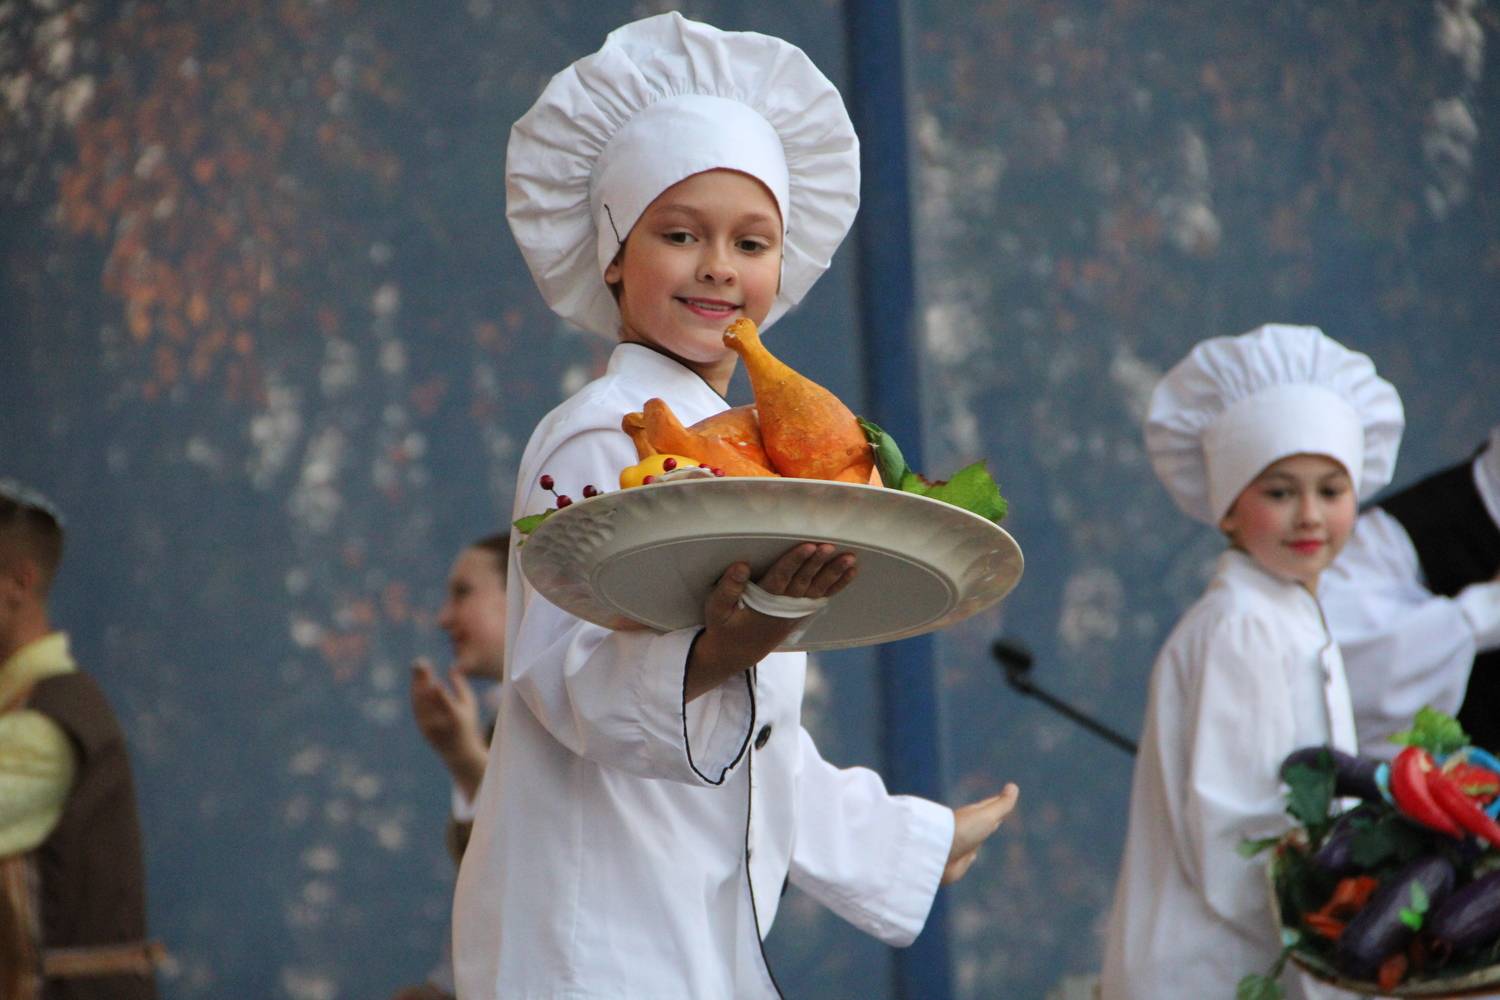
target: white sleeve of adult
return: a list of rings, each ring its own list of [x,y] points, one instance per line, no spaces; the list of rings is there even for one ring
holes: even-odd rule
[[[1454,600],[1473,631],[1477,648],[1481,652],[1490,652],[1500,647],[1500,580],[1473,584],[1463,589]]]
[[[892,946],[903,947],[913,942],[927,920],[952,845],[955,816],[950,808],[918,797],[890,795],[880,777],[868,768],[838,768],[823,760],[807,730],[799,727],[798,829],[789,872],[791,882],[855,926]]]
[[[1474,598],[1452,599],[1433,594],[1425,585],[1415,549],[1398,521],[1377,507],[1361,515],[1347,546],[1320,580],[1319,594],[1331,631],[1339,643],[1345,662],[1361,752],[1389,758],[1396,749],[1388,736],[1407,727],[1418,709],[1427,706],[1455,715],[1463,699],[1478,646],[1471,613],[1483,614],[1483,599],[1500,600],[1500,595],[1477,594]],[[1478,612],[1465,612],[1468,603],[1476,604]]]

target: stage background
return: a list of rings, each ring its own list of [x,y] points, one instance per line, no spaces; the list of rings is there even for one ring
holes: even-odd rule
[[[0,10],[0,471],[43,488],[69,513],[70,542],[54,611],[121,714],[134,756],[148,850],[152,928],[174,954],[161,979],[165,998],[376,999],[421,976],[438,956],[453,874],[440,840],[448,786],[410,721],[405,691],[410,658],[446,651],[433,619],[452,552],[508,520],[516,459],[534,421],[602,366],[609,345],[561,326],[541,304],[503,222],[505,134],[551,73],[596,46],[611,26],[672,4],[221,0],[127,3],[14,0]],[[915,1],[906,6],[921,355],[928,473],[986,458],[1010,500],[1028,571],[1008,602],[938,642],[949,801],[968,801],[1016,779],[1023,805],[950,900],[957,996],[1040,998],[1065,977],[1094,970],[1125,823],[1130,769],[1125,755],[1005,688],[987,648],[1002,633],[1034,649],[1038,682],[1134,735],[1154,649],[1203,584],[1221,542],[1177,513],[1145,464],[1138,423],[1152,381],[1199,339],[1274,321],[1312,323],[1372,357],[1405,398],[1410,423],[1397,483],[1463,458],[1500,417],[1500,175],[1497,7],[1476,0],[1180,3]],[[777,975],[791,996],[869,1000],[891,995],[889,953],[792,892],[769,939]],[[772,349],[861,409],[852,240],[806,303],[772,331]],[[837,763],[881,762],[872,657],[857,651],[816,657],[807,723]],[[714,0],[681,7],[720,26],[770,31],[802,45],[836,82],[846,78],[840,4]]]

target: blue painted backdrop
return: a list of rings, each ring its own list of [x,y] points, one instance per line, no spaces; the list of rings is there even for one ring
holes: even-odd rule
[[[220,0],[150,4],[19,0],[0,9],[0,469],[49,491],[70,514],[70,548],[55,611],[120,711],[134,751],[147,837],[153,928],[172,948],[166,998],[371,998],[421,977],[437,953],[452,874],[440,841],[447,786],[409,720],[404,693],[409,658],[444,651],[433,617],[453,550],[504,520],[517,454],[535,420],[600,366],[609,345],[563,328],[541,305],[504,227],[501,171],[506,130],[552,73],[623,21],[670,4]],[[1473,0],[1407,0],[1194,4],[915,0],[906,7],[920,330],[927,472],[986,458],[1014,504],[1009,526],[1028,554],[1027,577],[1007,604],[937,643],[950,802],[979,797],[1009,778],[1023,785],[1023,807],[950,900],[958,996],[1040,998],[1067,976],[1094,969],[1124,823],[1130,769],[1124,755],[1004,688],[986,650],[997,634],[1019,636],[1037,651],[1037,680],[1134,734],[1154,647],[1199,588],[1219,543],[1176,513],[1144,463],[1137,421],[1152,380],[1200,338],[1275,320],[1313,323],[1370,355],[1406,398],[1410,423],[1398,483],[1462,457],[1500,416],[1500,166],[1496,7]],[[792,997],[889,997],[889,954],[793,893],[771,935],[771,953]],[[774,349],[861,409],[851,242],[805,305],[775,329]],[[859,651],[817,657],[808,720],[832,760],[881,760],[872,656]],[[719,1],[682,5],[690,15],[795,40],[837,81],[845,78],[840,5]]]

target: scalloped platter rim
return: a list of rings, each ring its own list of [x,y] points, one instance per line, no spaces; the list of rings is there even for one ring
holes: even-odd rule
[[[816,480],[727,477],[650,484],[591,497],[557,511],[534,530],[521,547],[520,564],[531,586],[553,604],[587,621],[612,628],[646,627],[662,632],[701,625],[703,600],[726,566],[743,558],[758,575],[782,552],[801,541],[830,542],[859,556],[859,574],[785,649],[826,650],[888,642],[947,628],[999,602],[1017,585],[1025,562],[1016,540],[998,524],[951,504],[887,487]]]

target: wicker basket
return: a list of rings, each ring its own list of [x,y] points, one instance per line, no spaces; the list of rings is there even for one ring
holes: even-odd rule
[[[1500,963],[1454,976],[1436,977],[1416,976],[1388,991],[1382,990],[1374,982],[1349,979],[1320,957],[1294,949],[1290,956],[1293,963],[1316,979],[1353,993],[1374,997],[1415,998],[1455,998],[1500,995]],[[1268,888],[1272,914],[1280,934],[1284,930],[1303,932],[1301,928],[1287,926],[1282,918],[1277,887],[1281,850],[1278,846],[1266,867]]]

